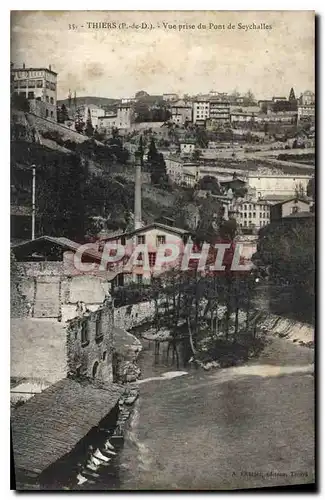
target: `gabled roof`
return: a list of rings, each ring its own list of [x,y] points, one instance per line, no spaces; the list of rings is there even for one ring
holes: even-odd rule
[[[63,237],[42,236],[33,240],[29,240],[25,242],[14,245],[11,248],[14,253],[18,250],[22,250],[26,249],[26,251],[34,247],[36,248],[40,243],[45,242],[43,243],[49,242],[60,247],[64,250],[68,250],[76,252],[80,247],[82,245],[67,238]],[[84,251],[83,250],[83,255],[94,259],[95,260],[101,260],[101,254],[94,248],[90,248]]]
[[[309,201],[301,197],[291,197],[279,202],[272,206],[279,206],[289,202],[297,200],[298,201],[306,203],[308,205],[309,205]]]
[[[115,235],[107,238],[103,238],[107,241],[114,240],[118,239],[122,237],[131,237],[134,235],[148,231],[152,229],[157,228],[163,230],[163,231],[172,233],[177,234],[181,236],[183,235],[190,234],[190,232],[181,228],[174,227],[159,223],[155,222],[154,222],[150,224],[142,227],[133,231],[121,233],[119,235]]]
[[[86,382],[80,383],[70,379],[63,379],[41,393],[36,395],[12,412],[11,418],[15,473],[22,471],[34,472],[40,474],[51,465],[68,453],[72,451],[79,441],[107,415],[117,403],[123,391],[121,387],[115,384],[102,385]]]

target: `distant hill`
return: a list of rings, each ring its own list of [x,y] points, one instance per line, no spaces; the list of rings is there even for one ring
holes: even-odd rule
[[[122,100],[118,99],[107,98],[101,97],[90,96],[87,96],[83,97],[78,97],[76,98],[77,106],[87,105],[91,104],[99,106],[104,108],[107,107],[111,106],[120,102]],[[68,99],[63,99],[65,100],[58,100],[57,103],[59,105],[66,104],[64,105],[68,106]],[[74,102],[73,96],[71,100],[71,106],[72,104],[73,106]]]

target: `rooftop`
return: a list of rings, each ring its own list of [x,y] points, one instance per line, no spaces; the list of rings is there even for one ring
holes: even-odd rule
[[[77,443],[109,413],[116,404],[122,393],[122,388],[116,384],[105,385],[86,382],[81,383],[70,379],[62,379],[41,393],[36,395],[24,404],[13,411],[11,417],[13,447],[15,468],[16,472],[25,471],[40,474],[52,464],[74,449]]]
[[[154,222],[150,224],[142,227],[133,231],[121,233],[113,236],[111,236],[105,239],[106,241],[113,240],[123,237],[130,237],[134,235],[148,231],[152,229],[157,228],[163,230],[163,231],[172,233],[177,234],[181,236],[189,233],[190,232],[181,228],[174,227],[159,223],[155,222]]]
[[[24,71],[46,71],[55,75],[59,74],[55,72],[52,69],[44,67],[22,67],[14,68],[16,67],[11,67],[11,71],[13,72]]]

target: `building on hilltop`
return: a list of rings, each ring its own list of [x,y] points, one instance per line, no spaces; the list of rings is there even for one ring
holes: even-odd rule
[[[125,129],[129,129],[134,121],[134,114],[132,106],[128,103],[124,104],[119,104],[117,107],[116,112],[112,112],[109,114],[105,114],[98,117],[98,130],[108,132],[112,130],[112,128]]]
[[[199,98],[193,102],[193,123],[198,123],[207,120],[210,116],[210,103],[208,98]]]
[[[11,72],[12,85],[14,94],[23,96],[29,101],[30,107],[30,111],[40,117],[55,121],[57,121],[57,73],[52,70],[51,65],[47,68],[43,67],[39,68],[25,67],[25,63],[23,66],[16,68],[12,65]]]

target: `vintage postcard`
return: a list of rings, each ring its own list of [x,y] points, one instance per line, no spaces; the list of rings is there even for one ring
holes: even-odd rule
[[[87,491],[111,490],[226,491],[281,487],[315,489],[314,341],[315,299],[315,12],[305,11],[11,11],[10,87],[11,113],[11,365],[10,395],[13,489]]]

